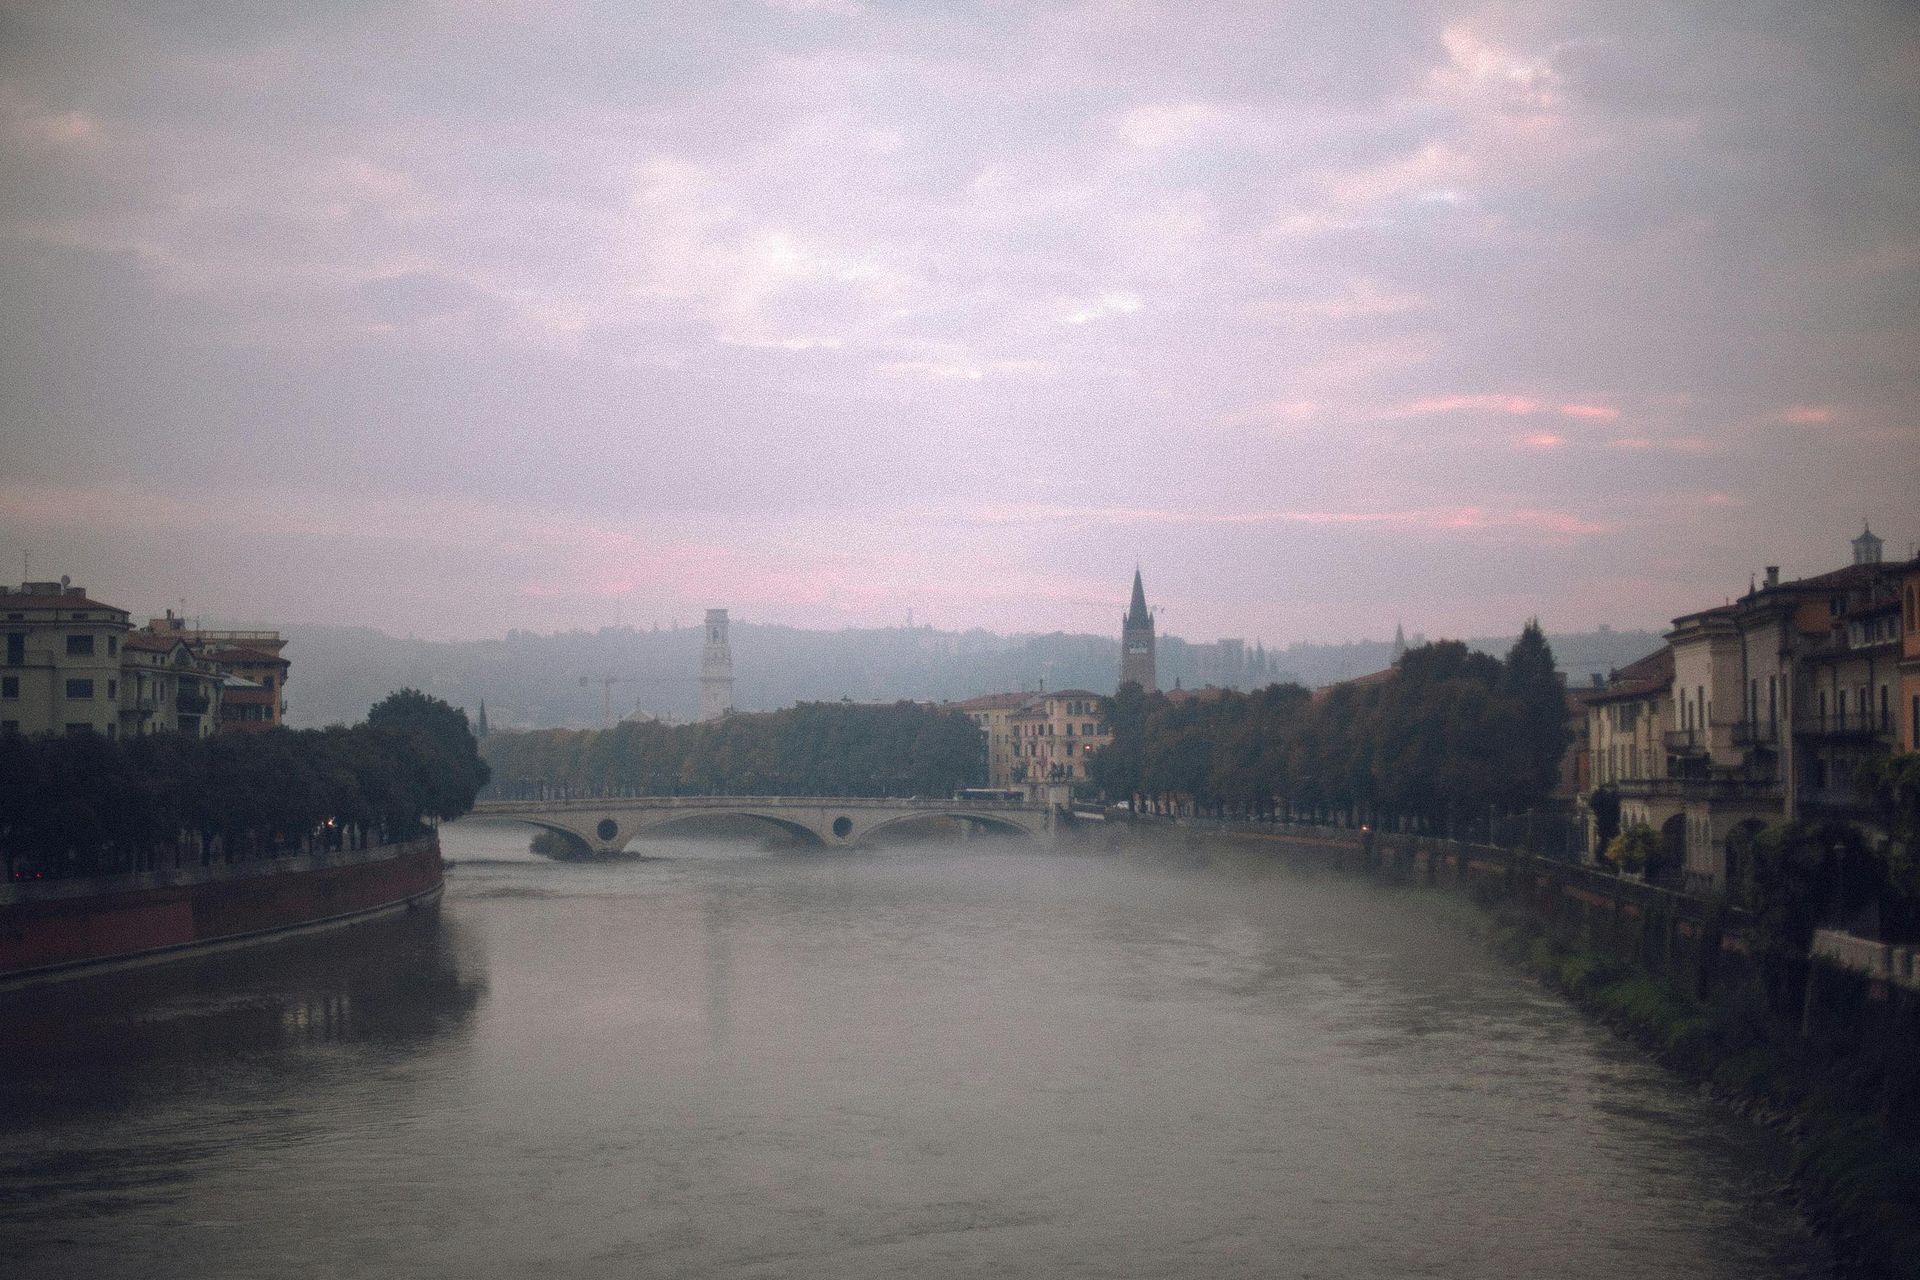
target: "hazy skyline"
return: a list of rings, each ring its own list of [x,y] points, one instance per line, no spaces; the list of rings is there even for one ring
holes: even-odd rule
[[[744,620],[817,627],[922,621],[953,629],[1116,631],[1136,561],[1168,633],[1292,640],[1508,633],[1536,613],[1554,630],[1654,625],[1735,594],[1767,563],[1794,577],[1838,566],[1865,517],[1898,556],[1920,535],[1920,24],[1911,5],[884,4],[842,0],[602,7],[495,3],[232,6],[15,4],[0,16],[0,258],[0,553],[130,608],[266,621],[359,623],[432,637],[692,620],[713,604]]]

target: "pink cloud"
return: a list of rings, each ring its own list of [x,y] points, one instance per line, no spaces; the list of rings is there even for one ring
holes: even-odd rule
[[[1533,450],[1552,450],[1565,444],[1565,437],[1549,432],[1537,432],[1521,436],[1517,442],[1520,447]]]
[[[1606,442],[1606,448],[1638,451],[1659,450],[1687,453],[1702,453],[1710,451],[1713,447],[1710,441],[1698,436],[1681,437],[1659,440],[1641,436],[1615,438]]]
[[[1485,411],[1517,416],[1535,413],[1543,407],[1538,401],[1523,396],[1510,394],[1467,394],[1424,398],[1409,402],[1396,410],[1389,416],[1416,416],[1466,411]]]
[[[1474,393],[1427,397],[1407,402],[1388,413],[1391,417],[1416,416],[1461,412],[1484,412],[1512,416],[1528,416],[1540,413],[1554,413],[1567,418],[1591,421],[1611,421],[1620,417],[1620,410],[1609,405],[1581,402],[1569,402],[1556,405],[1520,393]]]
[[[1830,406],[1818,405],[1796,405],[1788,408],[1779,416],[1782,422],[1792,425],[1823,425],[1834,421],[1837,416],[1837,410]]]

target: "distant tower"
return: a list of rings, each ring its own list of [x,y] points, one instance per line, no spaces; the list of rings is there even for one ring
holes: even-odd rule
[[[1852,541],[1854,565],[1866,565],[1882,563],[1882,540],[1871,532],[1871,528],[1863,523],[1863,534]]]
[[[476,739],[483,739],[489,735],[489,723],[484,699],[481,699],[479,706],[478,720],[475,735]]]
[[[1145,692],[1157,691],[1155,659],[1155,624],[1145,602],[1141,572],[1136,568],[1129,611],[1123,616],[1120,684],[1138,683]]]
[[[710,609],[706,611],[705,636],[700,679],[701,689],[701,720],[716,720],[733,712],[733,667],[728,636],[728,615],[726,609]]]
[[[1398,665],[1407,652],[1407,644],[1402,625],[1397,622],[1392,648],[1391,661],[1392,665]]]

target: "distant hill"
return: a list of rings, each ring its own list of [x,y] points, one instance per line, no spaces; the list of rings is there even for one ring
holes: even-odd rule
[[[638,711],[681,721],[697,715],[701,627],[643,631],[628,627],[545,635],[515,631],[496,641],[438,642],[396,637],[365,628],[297,624],[284,629],[290,642],[289,722],[301,727],[355,721],[392,689],[414,686],[475,713],[484,698],[494,727],[593,726],[602,720],[603,676],[620,677],[610,690],[613,719]],[[994,691],[1079,687],[1111,693],[1119,667],[1118,637],[1060,633],[1004,636],[982,630],[949,632],[923,627],[813,631],[735,621],[730,628],[736,671],[736,705],[742,710],[770,710],[804,701],[956,700]],[[1382,669],[1390,660],[1391,644],[1385,640],[1246,650],[1162,637],[1158,670],[1162,686],[1220,684],[1246,688],[1289,679],[1316,686]],[[1549,637],[1560,666],[1576,684],[1645,655],[1662,643],[1658,633],[1604,630]],[[1504,655],[1512,636],[1467,640],[1476,649]]]

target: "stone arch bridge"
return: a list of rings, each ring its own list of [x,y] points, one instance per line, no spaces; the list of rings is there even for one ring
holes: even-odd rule
[[[491,800],[475,804],[471,817],[516,821],[570,835],[597,856],[618,853],[633,839],[699,817],[751,818],[818,846],[843,847],[863,844],[892,827],[939,818],[961,822],[968,828],[1004,831],[1039,838],[1053,830],[1052,810],[1046,805],[979,801],[864,798],[681,796],[551,800]]]

